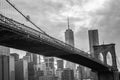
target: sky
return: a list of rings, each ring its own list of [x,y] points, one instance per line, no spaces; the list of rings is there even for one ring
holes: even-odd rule
[[[64,37],[64,33],[67,28],[67,17],[69,17],[70,21],[70,27],[74,32],[75,43],[75,47],[76,47],[87,52],[89,52],[89,51],[88,30],[94,29],[98,29],[99,33],[99,36],[100,44],[104,44],[115,43],[116,45],[116,53],[119,60],[120,54],[119,55],[120,49],[119,50],[120,44],[120,4],[119,6],[120,2],[119,0],[10,0],[21,12],[27,16],[29,15],[31,20],[43,30],[50,35],[60,40],[65,41]],[[37,29],[33,26],[27,21],[15,10],[8,4],[5,1],[1,0],[0,6],[1,10],[0,13],[1,13],[15,20],[25,24],[32,28]],[[18,50],[12,49],[11,48],[11,52],[17,52],[21,54],[21,57],[26,52],[22,52]],[[1,5],[5,5],[4,7]]]

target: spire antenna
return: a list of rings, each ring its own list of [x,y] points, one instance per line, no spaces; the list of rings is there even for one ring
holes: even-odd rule
[[[69,17],[67,17],[68,27],[69,30],[70,28],[69,21]]]

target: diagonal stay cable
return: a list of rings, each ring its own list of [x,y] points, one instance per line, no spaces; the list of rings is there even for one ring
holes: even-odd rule
[[[16,10],[28,21],[34,26],[45,34],[47,34],[33,22],[29,19],[27,18],[29,17],[27,17],[19,10],[8,0],[5,0]]]
[[[42,33],[46,35],[48,37],[52,39],[56,42],[58,43],[59,42],[55,40],[57,39],[55,39],[47,34],[47,33],[40,28],[33,22],[29,19],[27,18],[29,17],[27,17],[19,10],[8,0],[6,0],[8,3],[9,4],[16,10],[28,21],[39,30],[43,32]]]

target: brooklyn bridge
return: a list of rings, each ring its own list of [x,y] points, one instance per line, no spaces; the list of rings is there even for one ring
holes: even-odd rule
[[[38,54],[46,56],[51,56],[60,58],[85,66],[89,68],[94,72],[97,74],[98,80],[119,80],[119,74],[117,66],[116,58],[115,45],[114,43],[110,44],[96,45],[93,46],[94,57],[92,57],[86,52],[76,48],[53,37],[44,32],[39,31],[32,28],[10,18],[5,16],[4,14],[0,13],[0,45],[8,47],[22,50],[32,52],[30,53]],[[109,65],[108,66],[106,57],[109,51],[112,57],[112,66]],[[104,60],[103,62],[98,58],[101,53],[102,53]],[[27,18],[23,15],[27,20],[29,18]]]

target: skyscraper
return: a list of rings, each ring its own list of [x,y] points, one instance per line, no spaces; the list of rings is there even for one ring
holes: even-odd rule
[[[9,74],[9,56],[4,55],[0,55],[0,80],[9,80],[10,75]]]
[[[95,30],[90,30],[88,31],[89,39],[89,45],[91,57],[94,57],[95,58],[94,50],[93,46],[98,45],[99,45],[99,39],[98,34],[98,30],[97,29]],[[92,72],[91,73],[91,77],[95,78],[94,79],[94,80],[98,80],[97,79],[96,73]]]
[[[15,71],[14,58],[13,56],[0,55],[0,80],[15,80]]]
[[[41,59],[40,55],[31,53],[30,52],[26,52],[26,56],[29,56],[30,58],[30,62],[34,62],[35,65],[37,65],[41,63],[40,59],[41,61]]]
[[[89,30],[88,33],[89,37],[89,41],[90,51],[91,56],[94,57],[94,53],[93,46],[95,45],[99,45],[99,39],[98,34],[98,30]]]
[[[10,80],[15,80],[15,60],[14,56],[10,55],[9,58],[9,65],[10,77],[9,76]]]
[[[14,57],[12,56],[10,56],[10,49],[8,47],[0,46],[0,80],[15,80],[15,71],[14,67],[15,69],[14,64]]]
[[[52,57],[44,57],[45,64],[46,68],[45,75],[54,75],[55,71],[54,62],[54,58]]]
[[[65,32],[65,42],[70,45],[73,46],[74,46],[74,34],[72,30],[70,28],[69,21],[69,17],[68,19],[68,28]],[[74,76],[76,72],[76,64],[68,61],[66,61],[66,68],[70,68],[70,69],[74,70]]]
[[[69,20],[68,18],[68,28],[65,32],[65,42],[70,45],[73,46],[74,46],[74,34],[72,30],[70,29]]]
[[[15,64],[15,80],[28,80],[28,64],[26,60],[21,59],[21,60],[16,61]]]

